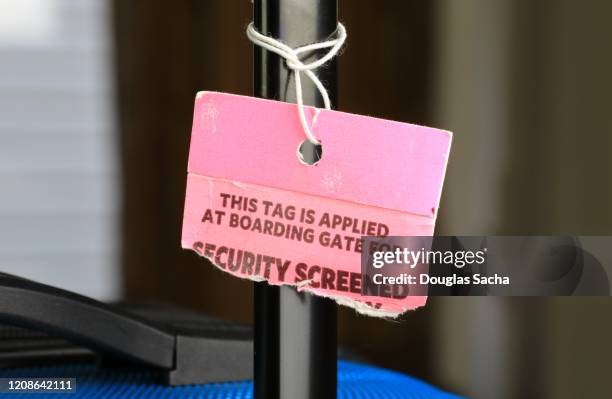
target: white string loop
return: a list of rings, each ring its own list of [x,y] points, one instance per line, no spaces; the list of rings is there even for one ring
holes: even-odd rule
[[[340,23],[338,23],[337,34],[336,38],[325,41],[302,46],[294,49],[276,39],[263,35],[256,30],[253,23],[250,23],[247,28],[246,33],[250,41],[259,46],[280,56],[286,60],[287,67],[294,72],[295,80],[296,99],[298,107],[300,121],[305,134],[309,141],[315,144],[320,144],[312,132],[305,115],[302,93],[301,79],[300,74],[302,72],[309,78],[316,87],[322,98],[326,109],[331,109],[331,105],[328,93],[324,86],[312,70],[318,68],[331,60],[338,52],[345,41],[347,36],[345,27]],[[300,54],[325,48],[329,48],[328,52],[322,57],[312,62],[304,64],[299,57]]]

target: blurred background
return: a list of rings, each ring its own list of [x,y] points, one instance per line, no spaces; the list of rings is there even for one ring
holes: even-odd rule
[[[200,89],[252,94],[252,49],[243,32],[251,18],[252,4],[247,0],[114,1],[110,0],[0,0],[0,270],[73,290],[102,300],[170,303],[230,320],[252,322],[252,286],[215,270],[195,254],[179,248],[187,157],[194,96]],[[339,60],[339,110],[443,128],[455,132],[437,230],[439,234],[610,234],[612,230],[612,119],[610,113],[612,86],[612,3],[604,1],[542,0],[339,0],[339,16],[349,32],[348,44]],[[432,298],[426,307],[406,315],[401,323],[365,318],[345,308],[339,311],[340,344],[372,363],[408,373],[447,389],[477,398],[610,398],[609,361],[612,357],[612,301],[608,298]]]

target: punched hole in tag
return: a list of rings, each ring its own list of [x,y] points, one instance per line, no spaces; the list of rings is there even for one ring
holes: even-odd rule
[[[307,139],[301,143],[297,150],[298,160],[305,165],[316,165],[322,158],[322,146],[313,133],[310,126],[305,113],[305,107],[302,95],[301,72],[314,84],[320,95],[326,110],[331,110],[331,102],[326,88],[313,71],[332,60],[341,48],[347,36],[345,27],[339,22],[337,28],[336,37],[326,41],[304,45],[296,48],[292,48],[278,40],[262,34],[255,29],[254,23],[250,23],[247,28],[246,33],[250,41],[259,46],[282,57],[285,61],[286,67],[292,71],[295,81],[295,94],[299,119]],[[314,50],[329,49],[323,56],[310,63],[304,63],[300,56],[304,54],[308,54]],[[317,121],[318,111],[313,120],[313,124]]]
[[[306,165],[312,166],[318,164],[322,158],[323,151],[321,143],[314,143],[306,138],[299,146],[297,150],[297,154],[298,160],[302,163]]]

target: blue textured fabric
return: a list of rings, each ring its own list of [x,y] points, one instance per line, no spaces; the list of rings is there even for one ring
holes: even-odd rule
[[[76,393],[66,394],[51,393],[9,394],[0,394],[1,398],[8,397],[22,399],[30,398],[79,399],[110,399],[172,399],[252,399],[252,383],[248,381],[174,387],[167,387],[156,383],[156,374],[145,370],[135,369],[124,370],[98,369],[91,365],[68,365],[51,367],[7,370],[0,371],[0,378],[26,377],[37,378],[50,377],[77,378]],[[338,399],[459,399],[458,396],[443,392],[421,381],[395,372],[360,364],[340,361],[338,371]]]

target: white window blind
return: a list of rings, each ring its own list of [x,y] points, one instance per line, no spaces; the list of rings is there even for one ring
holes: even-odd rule
[[[0,271],[15,274],[72,290],[101,299],[116,299],[119,294],[119,275],[117,267],[117,163],[114,110],[112,106],[111,33],[109,2],[105,0],[0,0]]]

